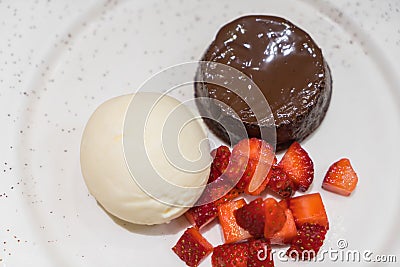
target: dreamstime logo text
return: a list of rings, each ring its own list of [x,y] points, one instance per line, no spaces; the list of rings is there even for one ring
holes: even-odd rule
[[[292,262],[299,261],[305,258],[312,262],[326,262],[328,261],[333,262],[372,263],[397,263],[397,255],[387,255],[377,254],[370,250],[354,250],[348,249],[349,244],[346,239],[339,239],[337,242],[337,247],[333,248],[323,248],[317,253],[312,250],[306,250],[300,253],[296,251],[291,251],[287,256],[287,251],[283,249],[277,250],[273,250],[268,253],[268,248],[265,246],[263,249],[259,250],[257,256],[260,261],[264,261],[272,257],[275,261],[287,262],[294,261]]]

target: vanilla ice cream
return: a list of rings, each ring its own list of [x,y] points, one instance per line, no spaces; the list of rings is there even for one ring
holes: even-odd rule
[[[98,107],[89,120],[84,131],[81,144],[81,167],[83,176],[90,192],[101,205],[109,212],[115,216],[132,223],[149,225],[166,223],[183,214],[188,208],[194,204],[201,194],[209,175],[209,164],[204,164],[204,160],[199,159],[209,155],[209,148],[206,133],[200,119],[194,117],[190,110],[174,98],[156,93],[138,93],[133,95],[120,96],[107,101]],[[180,124],[186,121],[179,131],[174,130]],[[203,150],[205,142],[207,149]],[[150,113],[148,107],[152,107]],[[202,144],[202,149],[198,148]]]

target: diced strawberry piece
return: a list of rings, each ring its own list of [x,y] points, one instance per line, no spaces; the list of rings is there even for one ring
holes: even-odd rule
[[[199,206],[195,206],[189,209],[185,214],[185,216],[190,223],[194,226],[199,229],[206,225],[212,221],[218,216],[218,212],[216,204],[212,202]]]
[[[215,219],[218,215],[217,206],[235,198],[241,194],[241,191],[235,188],[233,184],[224,176],[220,176],[225,170],[229,163],[230,153],[229,148],[225,146],[221,146],[211,152],[211,153],[214,158],[211,168],[208,183],[215,182],[211,185],[207,186],[202,195],[195,205],[185,213],[185,216],[192,225],[199,229],[206,225]],[[228,191],[228,193],[224,193]]]
[[[299,229],[296,237],[292,240],[291,245],[286,254],[290,257],[302,260],[310,260],[316,256],[320,248],[323,244],[325,237],[327,231],[325,227],[317,224],[306,223],[302,225]]]
[[[234,187],[227,193],[222,197],[214,202],[217,207],[220,205],[221,205],[232,200],[233,200],[238,197],[242,194],[243,194],[243,190],[241,190],[237,188]]]
[[[210,254],[213,250],[213,246],[201,235],[197,229],[193,228],[188,228],[181,237],[176,244],[172,249],[180,258],[183,261],[189,266],[198,266],[202,260]]]
[[[218,209],[218,215],[219,221],[221,225],[225,243],[231,243],[241,241],[250,238],[251,234],[247,231],[238,225],[235,217],[234,212],[238,209],[246,205],[245,199],[239,199],[239,200],[228,202],[219,206]]]
[[[243,243],[225,244],[215,247],[212,256],[212,267],[247,267],[249,244],[246,242]]]
[[[235,181],[236,181],[236,187],[239,189],[244,190],[244,189],[248,183],[251,178],[253,170],[253,166],[249,160],[247,158],[243,157],[237,157],[232,155],[231,158],[230,162],[227,169],[226,170],[225,174],[230,180]]]
[[[314,176],[314,168],[313,163],[307,152],[302,148],[298,142],[294,142],[288,149],[280,161],[279,166],[288,174],[290,178],[298,189],[303,192],[307,191],[313,180]]]
[[[256,239],[258,240],[253,240],[249,241],[249,252],[248,254],[249,256],[247,264],[247,267],[274,267],[274,263],[271,251],[271,247],[268,241],[264,239]]]
[[[209,177],[208,179],[208,183],[209,183],[213,182],[219,178],[221,174],[220,171],[215,168],[211,167],[213,166],[211,165]]]
[[[262,239],[254,239],[241,243],[225,244],[215,247],[212,257],[212,266],[215,267],[273,267],[274,264],[271,251],[271,247],[268,240]]]
[[[234,187],[227,193],[222,197],[214,201],[212,197],[221,195],[220,191],[226,191],[225,187],[221,185],[221,188],[217,187],[211,187],[206,189],[203,194],[194,207],[190,208],[185,214],[185,216],[190,223],[194,226],[200,229],[206,225],[214,220],[218,215],[218,206],[223,204],[236,198],[244,192]],[[206,204],[200,204],[204,202]]]
[[[268,175],[269,179],[268,178],[269,181],[267,185],[268,190],[269,189],[280,196],[284,198],[287,198],[292,196],[296,190],[295,191],[295,186],[293,182],[280,166],[273,165],[271,168]]]
[[[274,234],[280,231],[283,227],[286,221],[286,216],[285,211],[278,203],[275,199],[271,198],[268,198],[264,200],[265,213],[265,219],[264,234],[265,238],[269,239],[274,236]]]
[[[259,157],[260,150],[261,144],[258,139],[254,138],[249,139],[243,139],[233,147],[230,162],[226,171],[226,175],[233,180],[237,180],[240,176],[240,178],[235,186],[240,189],[245,189],[248,185],[255,171]]]
[[[347,158],[343,158],[336,162],[331,165],[323,181],[322,188],[329,191],[345,196],[349,196],[355,189],[358,182],[358,178],[356,173],[352,167],[350,162]]]
[[[273,149],[269,144],[262,140],[254,138],[242,140],[234,146],[231,157],[231,160],[225,174],[233,180],[240,178],[236,186],[240,189],[244,189],[247,194],[258,194],[262,192],[268,182],[266,181],[268,172],[275,159],[275,155]]]
[[[208,183],[210,183],[214,181],[220,177],[225,171],[229,163],[231,153],[228,147],[226,146],[221,146],[212,151],[211,154],[213,157],[213,161],[211,165],[210,175],[209,178]]]
[[[247,194],[255,196],[257,196],[261,195],[261,194],[266,188],[269,181],[268,177],[266,177],[262,183],[258,188],[251,192],[250,193],[247,189],[246,194]]]
[[[257,187],[254,191],[250,192],[250,186],[246,192],[247,194],[255,196],[259,196],[266,188],[269,182],[270,178],[268,175],[264,179],[260,186]],[[272,166],[269,164],[261,164],[259,165],[260,167],[269,168],[271,169],[274,163],[275,165],[277,161],[277,160],[275,156],[273,161]],[[263,172],[260,172],[260,174],[263,174]]]
[[[232,156],[239,156],[254,160],[258,159],[260,155],[261,143],[261,139],[253,138],[249,138],[251,139],[244,139],[238,142],[234,147],[232,151]]]
[[[286,220],[285,223],[280,231],[274,234],[270,239],[271,244],[276,244],[281,245],[290,243],[297,234],[297,230],[293,215],[290,209],[285,209]]]
[[[280,200],[278,204],[284,209],[285,209],[285,210],[289,208],[289,204],[290,198],[286,199],[284,199]]]
[[[260,140],[261,145],[260,146],[260,154],[255,170],[249,183],[245,190],[246,193],[252,195],[259,195],[265,189],[267,184],[268,184],[269,180],[268,174],[271,167],[275,162],[276,164],[276,159],[274,151],[271,145],[264,141],[265,140]]]
[[[256,238],[260,238],[264,236],[265,215],[264,202],[262,198],[258,198],[254,200],[235,211],[235,215],[237,224],[248,231],[252,236]]]
[[[196,201],[196,205],[201,205],[212,202],[224,202],[223,200],[225,199],[230,200],[238,196],[244,190],[238,190],[234,185],[229,178],[224,175],[222,175],[216,180],[212,183],[207,185],[201,196],[197,202]]]
[[[289,199],[289,207],[292,212],[294,218],[297,226],[299,228],[306,223],[312,223],[322,225],[328,229],[329,227],[328,219],[322,199],[319,193],[312,193],[314,194],[309,194],[296,197]]]

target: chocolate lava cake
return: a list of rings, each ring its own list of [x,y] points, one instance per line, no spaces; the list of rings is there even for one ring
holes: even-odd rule
[[[274,124],[276,131],[276,145],[277,151],[287,148],[294,141],[301,141],[313,132],[321,123],[327,111],[330,102],[332,87],[332,82],[330,70],[322,54],[321,50],[312,39],[309,34],[290,22],[280,17],[260,15],[252,15],[239,18],[225,25],[221,28],[203,56],[202,61],[216,62],[227,65],[247,75],[258,87],[267,100],[274,118]],[[205,118],[205,122],[212,131],[225,142],[234,144],[242,138],[234,130],[240,124],[244,125],[249,137],[255,137],[260,138],[263,127],[272,127],[262,125],[249,114],[249,105],[229,88],[205,82],[195,82],[195,96],[219,100],[234,110],[237,115],[233,116],[224,106],[213,101],[198,101],[197,104],[200,112]],[[209,74],[207,68],[198,67],[197,80],[201,79]],[[222,125],[231,125],[229,133]],[[256,89],[248,87],[249,92]],[[207,117],[218,118],[209,120]]]

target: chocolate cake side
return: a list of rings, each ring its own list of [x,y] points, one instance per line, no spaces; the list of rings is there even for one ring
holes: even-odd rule
[[[308,112],[297,116],[295,120],[288,124],[283,123],[276,125],[277,137],[277,151],[283,150],[287,148],[295,141],[301,142],[316,130],[320,125],[325,117],[327,111],[329,107],[330,102],[332,93],[332,81],[330,69],[327,63],[324,60],[325,76],[325,80],[321,82],[320,86],[320,90],[318,90],[318,97],[316,97],[315,103],[312,107],[308,108]]]
[[[307,33],[285,19],[269,16],[246,16],[235,20],[222,27],[216,37],[203,56],[202,61],[209,61],[224,64],[239,70],[253,80],[267,100],[274,116],[278,151],[286,148],[294,141],[302,141],[314,131],[322,122],[329,106],[332,90],[332,80],[329,67],[322,55],[321,50]],[[247,103],[228,88],[207,83],[195,82],[195,97],[202,97],[219,100],[232,108],[239,116],[234,116],[219,104],[212,101],[198,101],[197,105],[201,114],[205,117],[212,117],[213,119],[204,118],[205,122],[214,133],[225,142],[234,144],[244,137],[233,130],[244,124],[249,137],[261,137],[260,133],[265,126],[258,123],[249,113]],[[199,68],[197,74],[197,80],[208,74],[206,69]],[[230,125],[229,135],[223,125]]]

